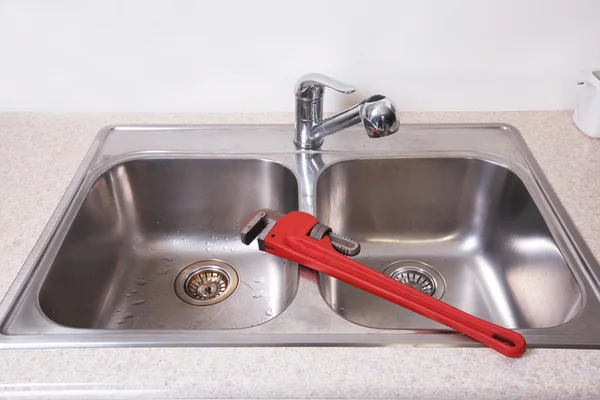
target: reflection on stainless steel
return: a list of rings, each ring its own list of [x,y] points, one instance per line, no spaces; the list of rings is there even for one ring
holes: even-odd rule
[[[402,125],[399,134],[382,141],[370,140],[362,127],[351,127],[342,135],[331,135],[318,151],[299,150],[290,139],[293,126],[249,125],[245,126],[133,126],[108,128],[101,132],[52,219],[0,307],[0,347],[255,345],[426,345],[471,346],[478,345],[462,335],[338,282],[258,251],[237,241],[242,227],[257,209],[272,208],[285,212],[297,209],[314,214],[337,233],[359,241],[363,248],[356,260],[381,271],[391,264],[390,275],[403,266],[426,272],[435,282],[441,300],[493,322],[520,330],[532,347],[600,347],[600,303],[598,299],[598,267],[515,129],[501,125]],[[240,278],[232,295],[212,305],[194,306],[179,299],[186,286],[174,286],[179,273],[189,266],[217,261],[235,269],[206,283],[201,280],[186,289],[212,301],[214,290],[226,292],[228,278]]]
[[[259,251],[247,252],[238,239],[240,227],[249,213],[268,204],[274,208],[291,211],[297,208],[297,184],[291,172],[279,164],[258,160],[183,160],[164,159],[129,161],[111,168],[100,176],[87,195],[68,232],[41,288],[39,298],[41,309],[52,321],[68,327],[102,329],[224,329],[245,328],[262,323],[277,316],[293,298],[297,285],[297,267],[292,265],[283,267],[276,257],[262,255]],[[175,280],[182,269],[201,260],[217,258],[235,266],[240,280],[239,288],[228,298],[211,306],[194,307],[181,301],[173,290]],[[127,221],[118,233],[109,229],[119,220]],[[267,275],[269,279],[258,285],[252,280]],[[263,295],[255,297],[259,289]],[[269,308],[271,316],[264,315]],[[130,313],[133,317],[124,319]]]
[[[356,88],[321,74],[312,73],[301,77],[297,83],[295,92],[296,100],[296,133],[294,141],[300,147],[306,149],[316,149],[322,145],[324,137],[361,123],[369,137],[376,138],[387,136],[397,132],[399,128],[399,117],[395,106],[391,100],[381,95],[375,95],[323,121],[323,99],[325,86],[346,94],[353,93]]]
[[[314,206],[314,191],[316,179],[318,175],[325,165],[321,153],[299,152],[296,155],[297,167],[300,173],[299,176],[302,195],[306,200],[310,206]]]
[[[509,170],[494,163],[471,159],[436,158],[432,159],[397,159],[344,161],[333,165],[324,171],[317,184],[317,218],[334,229],[357,239],[363,244],[362,262],[380,270],[395,260],[418,260],[434,266],[446,280],[444,301],[478,317],[509,328],[544,328],[560,325],[570,320],[578,312],[582,298],[581,290],[559,250],[542,216],[521,180]],[[336,308],[345,308],[344,317],[353,322],[370,327],[404,329],[426,329],[435,327],[434,323],[345,283],[336,283]],[[322,275],[320,280],[325,298],[331,304],[332,278]],[[540,242],[544,244],[524,252],[518,243]],[[379,236],[398,238],[397,243],[371,241]],[[544,279],[531,279],[537,269],[544,269]],[[549,315],[544,311],[551,303],[553,312]],[[403,238],[414,241],[408,246],[403,244]],[[452,241],[435,241],[452,235]],[[474,237],[479,239],[473,244],[467,245]],[[478,289],[470,293],[466,286]]]

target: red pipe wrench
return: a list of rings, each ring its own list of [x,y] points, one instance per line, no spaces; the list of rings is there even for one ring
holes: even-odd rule
[[[425,294],[355,261],[347,256],[357,255],[360,250],[360,245],[352,240],[336,234],[328,227],[322,224],[312,215],[297,211],[285,215],[273,210],[265,209],[257,212],[241,230],[241,241],[248,246],[257,237],[260,250],[303,265],[342,281],[459,331],[506,356],[515,358],[521,356],[526,351],[526,341],[519,333],[473,316]]]

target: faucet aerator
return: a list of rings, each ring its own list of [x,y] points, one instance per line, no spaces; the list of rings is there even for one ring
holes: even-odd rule
[[[394,103],[389,99],[384,96],[376,95],[366,100],[362,106],[360,112],[361,121],[365,129],[368,136],[372,138],[378,138],[388,136],[397,132],[399,128],[399,118]]]

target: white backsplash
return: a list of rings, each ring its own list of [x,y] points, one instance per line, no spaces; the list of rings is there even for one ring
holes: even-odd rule
[[[131,1],[107,0],[88,2],[73,0],[8,0],[0,1],[0,111],[217,111],[293,111],[293,87],[297,78],[305,72],[321,72],[359,87],[354,96],[327,95],[326,110],[335,110],[377,92],[393,98],[401,110],[513,110],[574,108],[575,78],[580,69],[600,67],[600,2],[595,0],[443,0],[377,1],[353,0],[285,1],[267,0],[173,1],[161,0]]]

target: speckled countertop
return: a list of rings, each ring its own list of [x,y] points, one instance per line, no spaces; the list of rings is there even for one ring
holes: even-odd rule
[[[115,395],[121,398],[271,397],[288,398],[473,398],[600,398],[600,351],[530,349],[522,359],[507,359],[488,349],[388,348],[151,348],[146,349],[88,349],[0,351],[0,397],[102,398]],[[84,114],[0,114],[0,297],[5,294],[52,213],[99,129],[109,123],[291,123],[292,114],[200,114],[196,115]],[[595,257],[600,258],[600,140],[587,138],[573,126],[570,112],[500,112],[496,113],[421,113],[403,115],[404,122],[506,122],[518,128]]]

